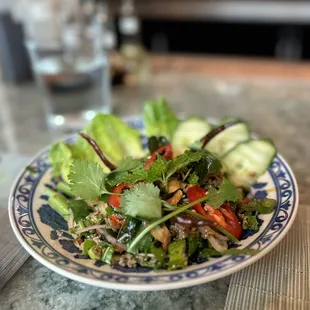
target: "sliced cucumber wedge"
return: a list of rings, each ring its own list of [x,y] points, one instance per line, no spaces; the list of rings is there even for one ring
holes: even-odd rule
[[[209,141],[205,147],[207,150],[215,154],[220,157],[224,156],[227,153],[231,150],[238,144],[242,142],[246,141],[250,139],[250,131],[246,123],[238,123],[232,126],[227,128],[218,134]]]
[[[265,139],[267,140],[252,140],[239,144],[229,152],[222,158],[222,163],[227,174],[228,178],[235,186],[248,187],[255,183],[258,177],[264,174],[268,168],[277,151],[272,141]]]
[[[184,152],[189,146],[193,142],[198,140],[211,130],[210,124],[205,120],[198,118],[190,118],[186,120],[181,122],[178,126],[174,134],[172,141],[172,145],[173,149],[176,154],[180,154]]]

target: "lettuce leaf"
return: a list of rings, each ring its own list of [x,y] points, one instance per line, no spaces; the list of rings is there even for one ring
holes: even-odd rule
[[[166,100],[162,98],[157,102],[151,101],[147,101],[144,106],[143,115],[145,129],[146,133],[149,137],[154,136],[164,136],[171,139],[179,123],[179,121],[174,113],[167,104]]]
[[[98,114],[83,131],[86,134],[95,140],[105,155],[112,163],[117,164],[125,157],[130,156],[134,158],[140,158],[144,156],[144,152],[142,148],[139,131],[129,126],[116,116],[103,114]],[[61,176],[64,180],[68,182],[68,175],[70,171],[70,165],[74,159],[85,159],[90,162],[96,162],[103,168],[105,172],[109,172],[109,170],[102,162],[97,154],[85,139],[79,136],[75,144],[70,145],[63,142],[59,142],[52,146],[49,153],[49,160],[51,164],[54,176],[58,177]],[[137,165],[139,163],[131,160],[131,164]],[[129,165],[129,159],[128,162],[123,162],[122,165]]]

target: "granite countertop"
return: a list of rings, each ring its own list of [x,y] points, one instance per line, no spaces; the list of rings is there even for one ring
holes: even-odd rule
[[[310,102],[310,81],[301,74],[299,81],[290,76],[286,67],[286,74],[252,75],[248,65],[245,74],[240,74],[240,70],[234,75],[230,69],[226,75],[224,65],[219,73],[214,68],[209,70],[204,59],[195,60],[195,66],[187,66],[187,58],[181,57],[168,62],[166,58],[153,59],[154,66],[151,81],[142,87],[117,87],[113,89],[114,112],[120,116],[140,113],[144,100],[164,96],[175,111],[215,118],[231,115],[238,115],[249,123],[253,131],[260,135],[272,138],[275,142],[279,151],[289,162],[297,178],[300,194],[300,203],[306,204],[310,197],[308,190],[310,183],[308,168],[310,164]],[[70,280],[57,274],[38,263],[32,257],[23,266],[8,283],[0,293],[1,309],[94,309],[223,309],[229,285],[230,276],[210,283],[190,288],[159,292],[126,292],[93,287]],[[33,83],[16,87],[0,85],[0,151],[6,151],[30,156],[51,142],[59,139],[62,135],[56,132],[47,132],[43,121],[42,100]],[[253,62],[262,74],[259,62]]]

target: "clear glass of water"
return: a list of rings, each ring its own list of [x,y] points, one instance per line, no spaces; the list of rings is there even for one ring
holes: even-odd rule
[[[81,1],[77,0],[48,0],[55,5],[50,6],[51,14],[44,14],[47,20],[45,24],[46,29],[52,29],[54,42],[39,40],[34,36],[28,36],[27,46],[38,86],[44,95],[44,105],[47,122],[49,127],[77,130],[87,124],[98,112],[111,113],[109,64],[102,47],[102,22],[94,1],[88,0]]]

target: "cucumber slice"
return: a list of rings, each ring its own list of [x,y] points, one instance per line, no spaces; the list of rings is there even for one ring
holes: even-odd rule
[[[184,152],[188,148],[191,143],[200,139],[211,130],[210,124],[205,120],[198,118],[190,118],[181,122],[178,126],[174,134],[172,141],[172,145],[173,149],[176,154],[180,154]]]
[[[224,156],[227,153],[231,150],[238,144],[242,142],[246,141],[250,139],[250,131],[246,123],[242,122],[227,128],[219,133],[208,142],[205,148],[206,149],[220,157]]]
[[[256,182],[258,177],[264,174],[268,168],[277,151],[272,141],[265,139],[267,140],[252,140],[239,144],[222,158],[222,163],[230,181],[236,186],[246,187],[250,186]]]

